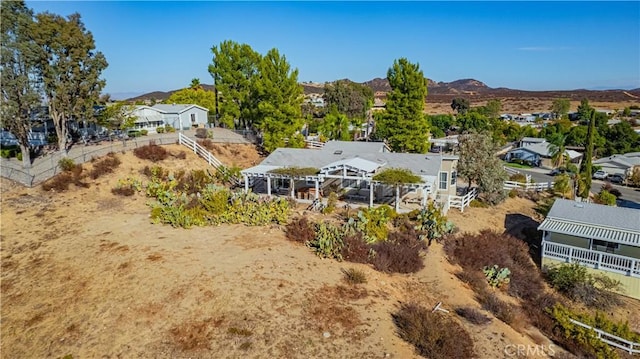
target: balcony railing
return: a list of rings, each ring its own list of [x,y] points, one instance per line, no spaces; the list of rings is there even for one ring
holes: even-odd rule
[[[569,263],[576,261],[581,264],[595,269],[599,269],[636,277],[640,277],[640,259],[612,254],[599,251],[592,250],[546,241],[542,241],[542,253],[543,257],[565,261]]]

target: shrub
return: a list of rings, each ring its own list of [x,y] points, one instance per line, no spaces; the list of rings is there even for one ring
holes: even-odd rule
[[[309,222],[306,217],[300,217],[291,221],[286,227],[286,238],[289,240],[302,243],[306,243],[312,241],[315,237],[315,233],[313,224]]]
[[[175,128],[168,124],[166,124],[165,127],[165,131],[168,133],[175,133]]]
[[[197,127],[195,136],[199,138],[208,138],[208,130],[205,128],[198,128]]]
[[[111,191],[113,194],[123,196],[131,196],[135,194],[135,189],[131,187],[113,187]]]
[[[18,161],[22,161],[23,157],[22,152],[20,151],[16,153],[16,158]]]
[[[112,153],[93,164],[93,168],[88,175],[94,180],[106,174],[111,173],[121,164],[121,160]]]
[[[432,312],[416,304],[402,304],[400,310],[392,315],[394,323],[401,338],[414,346],[418,354],[430,358],[468,358],[475,357],[472,339],[460,324],[436,312]]]
[[[157,127],[156,130],[157,133],[160,134],[164,133],[165,132],[165,128],[163,127]]]
[[[148,145],[142,146],[134,149],[134,155],[139,158],[149,160],[153,162],[157,162],[166,159],[169,155],[168,151],[164,148],[158,145],[157,146],[153,140]]]
[[[42,184],[42,188],[46,191],[53,190],[61,192],[69,189],[69,185],[73,184],[78,187],[87,188],[89,187],[89,184],[82,181],[84,177],[82,173],[83,169],[81,164],[74,164],[72,168],[58,174],[52,178],[48,180]]]
[[[453,262],[461,265],[465,271],[480,271],[483,267],[497,265],[502,268],[508,268],[511,272],[508,293],[522,299],[534,298],[544,291],[542,279],[536,266],[529,256],[529,249],[524,242],[509,235],[499,233],[488,230],[484,230],[477,234],[465,234],[453,239],[445,241],[445,251]]]
[[[208,184],[213,182],[213,178],[208,175],[204,170],[192,170],[191,172],[185,175],[183,172],[179,177],[177,174],[175,175],[178,182],[175,188],[177,190],[183,192],[187,194],[194,194],[198,193],[205,188]]]
[[[112,189],[112,193],[118,195],[127,196],[131,196],[137,192],[140,192],[142,189],[142,182],[135,178],[126,177],[128,178],[118,180],[117,186]]]
[[[322,213],[325,214],[330,214],[334,212],[337,204],[338,198],[337,194],[335,192],[331,192],[329,195],[327,202],[327,205],[323,208]]]
[[[509,181],[524,183],[528,182],[527,181],[527,179],[525,175],[521,173],[518,173],[514,174],[509,177]]]
[[[63,158],[62,158],[58,161],[58,165],[62,171],[70,171],[74,169],[76,165],[74,161],[72,159],[65,157]]]
[[[147,136],[148,134],[148,130],[144,129],[143,128],[140,132],[141,135],[143,136]]]
[[[13,157],[14,149],[4,149],[4,148],[0,150],[0,157],[8,159],[9,158]]]
[[[127,133],[128,136],[131,137],[138,137],[142,136],[142,134],[140,130],[129,130]]]
[[[488,204],[484,202],[477,199],[473,199],[469,204],[470,207],[475,208],[488,208],[489,206]]]
[[[424,264],[420,254],[421,247],[408,245],[407,243],[397,242],[390,239],[390,240],[377,243],[373,245],[374,255],[371,262],[376,270],[388,273],[414,273],[424,268]]]
[[[210,151],[212,151],[216,148],[215,143],[211,140],[206,138],[202,140],[197,140],[197,143],[201,145],[203,147]]]
[[[512,305],[503,301],[495,294],[487,291],[479,295],[478,298],[484,309],[492,313],[499,319],[507,324],[511,325],[515,323],[516,315],[516,308]]]
[[[455,310],[456,314],[464,318],[468,321],[473,324],[479,325],[483,325],[487,324],[491,322],[491,318],[485,315],[477,309],[469,307],[460,307]]]
[[[607,309],[620,303],[617,295],[611,291],[620,290],[620,282],[614,280],[603,275],[593,274],[589,273],[586,267],[574,262],[570,264],[563,264],[549,267],[545,267],[545,275],[551,285],[560,292],[573,300],[581,302],[590,308]]]
[[[611,184],[607,182],[602,185],[601,190],[605,190],[616,197],[617,199],[621,197],[622,195],[620,191],[616,188],[611,185]]]
[[[611,206],[615,206],[616,204],[616,196],[612,194],[606,190],[602,189],[594,198],[594,202],[597,203]]]
[[[357,232],[346,235],[343,239],[342,258],[347,261],[351,262],[360,263],[369,263],[372,251],[370,246],[365,242],[362,232]]]
[[[186,159],[187,156],[185,151],[181,151],[174,155],[175,158],[183,160]]]
[[[359,284],[363,284],[367,282],[366,274],[362,271],[357,269],[351,268],[347,270],[342,269],[342,271],[344,275],[344,280],[349,284],[354,285]]]

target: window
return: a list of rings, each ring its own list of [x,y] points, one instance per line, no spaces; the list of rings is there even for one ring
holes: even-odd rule
[[[342,179],[342,188],[357,188],[358,184],[357,185],[357,180],[353,179]]]
[[[615,253],[615,251],[619,248],[619,244],[617,243],[609,242],[601,240],[593,240],[592,249],[594,250],[603,251],[609,253]]]
[[[190,114],[191,118],[191,122],[194,123],[196,122],[196,115],[197,114],[194,113]]]
[[[448,189],[447,188],[448,180],[448,173],[446,172],[440,172],[439,185],[439,189],[444,190]]]
[[[457,172],[455,171],[454,170],[451,174],[451,180],[450,184],[453,186],[454,185],[456,185],[457,176]]]

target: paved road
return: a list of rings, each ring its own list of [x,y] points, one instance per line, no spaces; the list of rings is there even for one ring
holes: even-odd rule
[[[620,191],[622,195],[617,204],[620,206],[640,209],[640,188],[635,188],[611,183],[612,186]],[[553,181],[553,176],[549,175],[550,170],[536,168],[534,169],[516,169],[519,171],[526,174],[530,174],[534,182],[546,182]],[[592,179],[591,192],[598,193],[603,185],[610,182]]]

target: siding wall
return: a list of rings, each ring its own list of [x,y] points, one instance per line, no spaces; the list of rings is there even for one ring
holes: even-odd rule
[[[589,240],[586,238],[577,237],[563,234],[555,233],[549,233],[550,236],[548,240],[552,242],[568,245],[585,249],[589,249]]]

